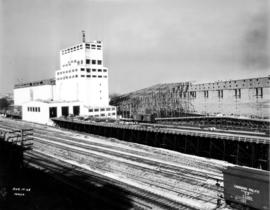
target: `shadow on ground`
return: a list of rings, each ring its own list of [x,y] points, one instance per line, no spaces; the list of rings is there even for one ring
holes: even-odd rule
[[[93,176],[85,174],[79,175],[73,175],[67,171],[58,171],[53,174],[49,174],[33,168],[23,167],[17,162],[21,160],[15,157],[9,152],[4,152],[0,142],[0,210],[104,210],[121,209],[125,210],[132,209],[133,205],[129,197],[129,193],[120,187],[102,182],[97,182]],[[73,187],[65,183],[72,183]],[[73,169],[69,169],[71,172]]]

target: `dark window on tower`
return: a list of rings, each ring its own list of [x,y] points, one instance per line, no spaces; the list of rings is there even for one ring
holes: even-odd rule
[[[99,66],[100,65],[102,64],[102,60],[99,60],[97,61]]]
[[[92,64],[96,64],[96,60],[92,60]]]
[[[86,64],[90,64],[90,59],[86,59]]]
[[[86,44],[86,49],[90,49],[90,44]]]

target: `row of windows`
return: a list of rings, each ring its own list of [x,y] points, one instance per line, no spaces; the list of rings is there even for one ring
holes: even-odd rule
[[[107,75],[80,75],[81,78],[107,78]],[[57,80],[63,80],[75,78],[78,78],[78,75],[74,75],[70,76],[66,76],[57,78]]]
[[[86,64],[90,64],[97,65],[95,64],[99,65],[102,65],[102,60],[96,60],[86,59]]]
[[[194,86],[195,90],[199,89],[212,88],[222,88],[222,84],[224,89],[225,87],[226,89],[226,85],[230,84],[227,87],[231,88],[233,84],[234,87],[240,87],[242,83],[243,88],[244,87],[247,85],[251,86],[255,84],[254,83],[255,81],[258,86],[260,84],[260,80],[258,78],[256,79],[252,79],[233,81],[224,81],[213,83],[199,84]],[[270,80],[270,78],[267,79]],[[219,86],[216,86],[217,85]]]
[[[27,111],[30,112],[40,112],[40,107],[27,107]]]
[[[75,51],[82,49],[83,49],[82,43],[81,45],[78,45],[74,47],[64,50],[62,50],[62,55]]]
[[[89,78],[93,77],[91,78],[101,78],[104,77],[102,78],[107,78],[107,75],[102,75],[104,76],[100,75],[81,75],[81,77],[85,77]]]
[[[106,110],[107,111],[114,111],[115,110],[114,106],[113,108],[98,108],[90,109],[87,111],[92,112],[100,112],[98,111],[102,112]]]
[[[81,65],[83,64],[83,60],[70,60],[72,61],[68,61],[68,63],[61,66],[65,67],[69,66],[74,63],[74,64]]]
[[[90,73],[91,71],[94,72],[107,72],[107,69],[94,69],[86,68],[86,69],[84,68],[79,69],[83,72],[83,71],[87,71],[85,72]],[[79,70],[77,69],[72,69],[70,70],[69,70],[57,72],[57,75],[60,75],[68,73],[76,72]]]
[[[97,45],[93,44],[89,45],[91,44],[86,44],[86,49],[94,49],[101,50],[101,45]]]
[[[102,65],[102,60],[88,59],[86,59],[85,62],[85,64],[100,65]],[[64,67],[71,66],[71,64],[76,63],[74,64],[81,65],[84,63],[83,60],[70,60],[72,61],[68,61],[68,63],[61,66]]]
[[[197,86],[212,85],[216,85],[214,84],[219,85],[220,83],[223,84],[227,84],[228,83],[229,84],[234,83],[235,84],[241,82],[249,82],[247,81],[251,82],[255,81],[259,81],[258,77],[257,79],[252,79],[244,80],[240,80],[236,81],[238,80],[230,81],[222,81],[213,83],[199,84]],[[268,79],[270,79],[269,77]]]
[[[95,117],[99,117],[102,116],[100,117],[105,117],[106,115],[103,113],[99,114],[101,115],[97,114],[95,115],[91,115]],[[114,113],[108,113],[107,116],[113,116],[117,115]]]
[[[263,88],[261,87],[259,88],[255,88],[255,96],[258,97],[263,97]],[[241,89],[234,89],[234,94],[235,98],[241,98]],[[223,98],[223,90],[217,90],[218,96],[218,98]],[[190,95],[192,98],[196,98],[196,91],[192,91],[191,90]],[[204,97],[208,99],[209,93],[208,89],[207,91],[204,91]],[[180,98],[184,97],[185,98],[186,98],[186,94],[184,93],[185,94],[180,93]]]
[[[92,71],[93,72],[97,72],[95,71],[100,72],[107,72],[107,69],[92,69],[88,68],[84,69],[86,68],[81,68],[81,71],[85,71],[85,69],[87,73],[90,73]]]
[[[60,75],[68,73],[76,72],[79,70],[77,69],[70,69],[72,70],[60,71],[62,72],[57,72],[57,75]]]
[[[78,45],[68,49],[64,50],[62,50],[62,55],[73,52],[79,50],[83,49],[83,45],[81,44],[82,45]],[[86,44],[85,48],[88,49],[94,49],[101,50],[101,46],[100,44],[94,45],[96,44]]]

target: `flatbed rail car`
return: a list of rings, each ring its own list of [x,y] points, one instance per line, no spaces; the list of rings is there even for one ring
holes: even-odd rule
[[[266,171],[247,167],[236,166],[234,167],[229,167],[223,171],[224,179],[224,198],[226,203],[237,209],[249,209],[268,210],[270,209],[269,202],[269,186],[270,172]]]

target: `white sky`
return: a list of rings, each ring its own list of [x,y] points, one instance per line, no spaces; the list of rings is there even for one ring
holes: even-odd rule
[[[59,50],[77,43],[81,42],[81,30],[85,30],[88,41],[96,39],[104,41],[105,66],[109,68],[110,93],[123,93],[147,87],[156,83],[190,81],[202,82],[263,76],[269,75],[269,15],[269,9],[268,0],[79,0],[0,0],[0,93],[11,92],[14,84],[19,81],[29,81],[50,78],[54,77],[54,71],[59,68]]]

